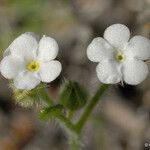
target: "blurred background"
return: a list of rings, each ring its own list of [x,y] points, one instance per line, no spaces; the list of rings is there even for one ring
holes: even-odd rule
[[[100,83],[96,76],[95,70],[96,64],[90,62],[86,56],[86,48],[93,38],[99,36],[103,36],[104,29],[108,26],[114,23],[121,23],[125,24],[130,28],[132,35],[139,34],[150,38],[150,0],[66,0],[0,0],[0,58],[2,58],[2,53],[16,37],[25,32],[30,31],[34,32],[42,36],[43,34],[51,36],[57,40],[60,48],[60,52],[58,58],[63,66],[63,71],[61,77],[51,84],[49,86],[49,91],[54,99],[57,100],[59,89],[62,83],[67,80],[74,80],[79,82],[85,86],[92,96],[100,84]],[[150,150],[150,74],[147,79],[141,84],[137,86],[124,86],[116,85],[112,87],[95,109],[88,121],[84,129],[82,143],[83,150]],[[43,122],[38,119],[36,114],[40,106],[37,105],[32,108],[23,108],[16,104],[12,96],[11,89],[8,88],[8,82],[0,75],[0,150],[69,150],[67,140],[67,136],[54,119],[47,122]],[[76,114],[76,120],[80,114],[80,112]],[[150,70],[150,62],[147,63]]]

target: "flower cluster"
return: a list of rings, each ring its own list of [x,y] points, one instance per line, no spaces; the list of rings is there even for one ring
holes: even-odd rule
[[[140,36],[135,36],[130,39],[130,32],[128,28],[124,25],[120,24],[114,24],[107,28],[104,33],[104,38],[99,37],[94,39],[88,47],[87,50],[87,55],[90,60],[94,62],[99,62],[96,68],[97,75],[99,79],[102,83],[109,84],[113,84],[125,81],[127,84],[136,85],[142,82],[147,77],[148,73],[148,68],[144,61],[150,58],[150,42],[147,38]],[[53,38],[44,36],[40,39],[33,33],[28,32],[23,34],[14,40],[6,50],[4,53],[4,57],[1,62],[0,67],[1,74],[8,79],[12,79],[14,84],[16,88],[30,90],[36,87],[40,82],[44,82],[48,83],[52,81],[58,77],[62,69],[61,63],[55,59],[58,53],[58,44]]]
[[[68,139],[70,144],[71,149],[81,149],[81,133],[84,126],[94,108],[110,85],[108,84],[124,83],[122,82],[133,85],[137,85],[146,79],[148,72],[148,67],[144,61],[150,59],[150,40],[141,36],[135,36],[130,39],[130,31],[125,25],[119,24],[114,24],[107,28],[104,33],[104,38],[99,37],[94,39],[88,47],[87,50],[87,56],[91,61],[99,63],[96,68],[97,75],[100,81],[105,84],[101,85],[99,89],[96,91],[94,96],[89,99],[88,93],[84,87],[77,82],[71,81],[65,83],[58,97],[59,102],[57,103],[50,97],[45,85],[40,82],[48,83],[56,79],[60,75],[62,68],[61,63],[55,59],[58,53],[58,44],[53,38],[44,36],[40,39],[35,33],[28,32],[21,35],[13,41],[4,53],[3,59],[0,64],[0,71],[3,76],[11,81],[10,87],[12,88],[14,98],[18,104],[24,107],[30,107],[39,101],[45,102],[46,106],[42,106],[42,108],[38,114],[40,119],[45,120],[55,118],[64,130],[68,133],[69,137]],[[74,121],[75,112],[84,107],[84,109],[80,117],[77,121]]]

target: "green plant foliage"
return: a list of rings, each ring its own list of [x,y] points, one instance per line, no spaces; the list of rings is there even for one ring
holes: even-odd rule
[[[62,114],[62,111],[64,108],[62,105],[58,104],[57,105],[49,107],[47,107],[43,109],[39,112],[39,118],[42,120],[47,120],[51,118],[60,114],[61,112]]]
[[[86,91],[79,83],[70,81],[66,83],[63,90],[62,91],[60,95],[60,102],[67,108],[72,111],[75,111],[83,107],[84,106],[85,106],[87,98],[87,93]]]

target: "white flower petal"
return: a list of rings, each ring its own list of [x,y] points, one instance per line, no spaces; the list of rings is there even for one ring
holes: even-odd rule
[[[5,57],[4,57],[2,61],[1,62],[0,69],[1,67],[1,73],[5,78],[10,79],[14,79],[12,78],[16,77],[16,75],[25,69],[25,63],[23,62],[24,61],[16,57],[14,57],[10,55]]]
[[[123,48],[128,41],[130,37],[130,32],[128,28],[128,27],[122,24],[116,24],[112,25],[107,28],[106,29],[104,33],[104,38],[113,46],[118,49],[123,49]]]
[[[97,75],[99,79],[102,83],[109,84],[114,84],[120,82],[121,80],[120,67],[121,67],[118,63],[114,61],[109,60],[107,61],[101,61],[96,68]]]
[[[109,59],[113,58],[114,54],[114,50],[113,49],[107,41],[100,37],[96,38],[95,38],[88,47],[87,50],[87,56],[91,61],[95,62],[99,62],[105,59]]]
[[[21,72],[14,80],[14,83],[15,87],[19,89],[30,90],[34,88],[40,83],[40,79],[36,76],[36,74],[26,71],[23,71],[25,72]]]
[[[39,72],[41,77],[41,81],[46,82],[50,82],[57,78],[59,75],[62,69],[61,63],[58,61],[51,61],[49,62],[43,63],[41,64],[41,68],[40,72]]]
[[[33,59],[35,56],[37,51],[38,45],[37,37],[33,35],[35,34],[33,33],[28,32],[26,33],[25,33],[21,35],[13,41],[9,47],[12,55],[19,56],[22,58],[29,59]]]
[[[39,59],[45,61],[49,61],[55,59],[58,53],[58,48],[59,50],[57,42],[52,38],[50,37],[43,36],[39,43],[38,58]]]
[[[142,60],[146,60],[150,58],[150,40],[142,36],[134,36],[129,42],[129,43],[127,47],[127,51],[129,56],[132,56]]]
[[[3,56],[4,57],[5,57],[11,54],[10,49],[8,48],[4,51]]]
[[[40,41],[40,37],[36,34],[33,32],[27,32],[24,34],[29,34],[30,35],[34,38],[35,38],[38,43]]]
[[[148,67],[143,61],[134,59],[128,59],[130,60],[126,60],[123,64],[123,68],[122,69],[124,81],[128,84],[132,85],[136,85],[140,83],[145,80],[148,74]]]

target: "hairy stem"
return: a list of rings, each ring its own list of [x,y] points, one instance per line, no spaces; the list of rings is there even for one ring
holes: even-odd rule
[[[81,140],[79,136],[78,137],[74,139],[75,138],[70,139],[70,150],[81,150],[81,141],[79,140]]]
[[[62,114],[60,113],[58,113],[54,115],[59,121],[63,126],[64,124],[64,127],[68,127],[66,129],[70,132],[74,133],[75,134],[76,134],[75,127],[73,123],[69,120]]]
[[[108,88],[110,85],[104,84],[97,90],[97,91],[96,93],[90,101],[85,108],[85,109],[82,115],[76,125],[76,129],[78,133],[80,133],[89,116],[96,105],[100,99],[101,97]]]

